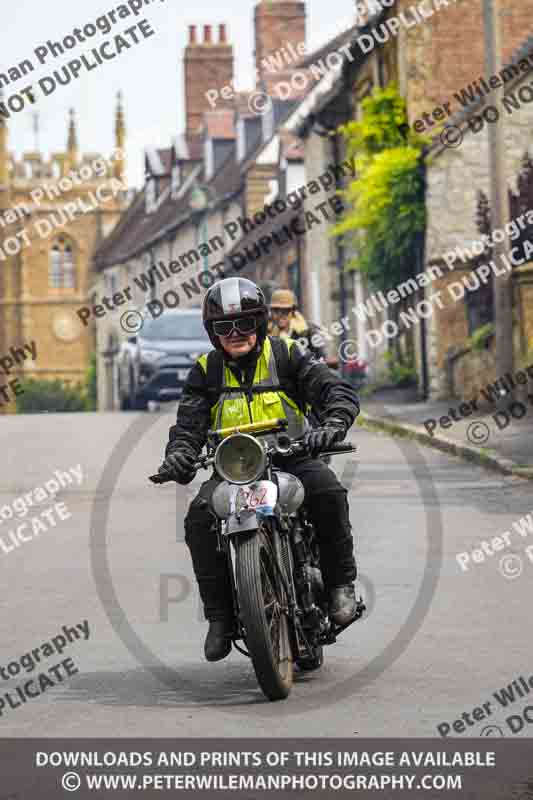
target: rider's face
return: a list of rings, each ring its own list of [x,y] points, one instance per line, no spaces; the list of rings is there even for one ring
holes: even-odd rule
[[[234,329],[229,336],[219,336],[220,343],[226,352],[233,357],[236,358],[243,356],[250,352],[255,346],[257,342],[257,333],[247,334],[240,334]]]
[[[281,308],[271,307],[271,316],[274,323],[276,324],[280,331],[284,331],[290,329],[290,321],[292,314],[292,309],[288,308]]]

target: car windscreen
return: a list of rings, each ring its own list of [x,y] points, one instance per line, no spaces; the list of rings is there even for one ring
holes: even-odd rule
[[[204,339],[208,340],[207,334],[203,326],[201,315],[183,314],[185,315],[171,314],[162,314],[159,318],[146,320],[140,334],[141,338],[152,341],[157,340],[169,340],[178,339],[193,340]]]

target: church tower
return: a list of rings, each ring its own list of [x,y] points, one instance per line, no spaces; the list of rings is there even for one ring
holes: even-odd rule
[[[38,150],[23,152],[19,158],[8,150],[8,132],[6,121],[0,117],[0,356],[16,347],[21,353],[29,342],[36,343],[36,359],[24,358],[11,371],[9,378],[24,381],[30,378],[46,381],[58,379],[72,386],[84,384],[91,352],[94,347],[92,333],[81,324],[77,311],[90,303],[93,282],[92,255],[100,239],[110,233],[121,216],[128,201],[126,189],[115,177],[116,161],[97,152],[84,152],[80,146],[75,115],[71,108],[68,115],[66,147],[47,158]],[[120,101],[116,113],[115,136],[118,145],[125,145],[125,124]],[[15,404],[12,392],[9,399],[0,397],[0,414],[15,412]],[[0,387],[8,383],[0,373]]]
[[[120,180],[123,180],[125,168],[125,133],[126,135],[124,113],[122,102],[122,93],[119,91],[117,95],[117,105],[115,119],[115,140],[116,156],[121,155],[121,158],[115,158],[113,167],[114,177]]]
[[[78,161],[78,144],[74,109],[70,109],[69,114],[69,122],[67,146],[67,161],[66,166],[68,171],[75,169]]]
[[[7,122],[4,117],[0,117],[0,211],[8,207],[9,174],[8,165],[8,160],[9,156],[8,149],[8,133]],[[3,89],[0,88],[0,102],[3,98]]]

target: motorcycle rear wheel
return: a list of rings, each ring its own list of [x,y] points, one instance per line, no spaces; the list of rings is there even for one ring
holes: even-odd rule
[[[239,607],[246,634],[246,642],[260,687],[268,699],[272,701],[288,698],[293,682],[293,658],[290,641],[288,619],[282,608],[286,603],[274,561],[275,555],[266,531],[261,528],[251,536],[238,539],[236,543],[236,567]]]

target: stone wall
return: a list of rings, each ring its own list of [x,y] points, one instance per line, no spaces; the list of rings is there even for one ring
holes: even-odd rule
[[[477,80],[484,74],[483,0],[450,0],[449,5],[441,8],[424,24],[400,32],[402,50],[406,49],[407,77],[407,96],[410,122],[445,102],[450,102],[452,112],[462,107],[452,95]],[[502,25],[502,46],[504,63],[508,61],[513,53],[524,44],[530,30],[533,7],[533,0],[500,0]],[[397,10],[406,10],[413,5],[412,0],[398,0]]]
[[[457,148],[436,150],[428,162],[427,183],[427,206],[428,222],[426,234],[426,263],[443,265],[443,256],[458,247],[462,250],[470,249],[473,242],[480,240],[481,236],[476,224],[477,194],[480,189],[490,197],[488,138],[488,126],[475,135],[465,127],[463,143]],[[431,325],[430,348],[431,393],[433,397],[445,396],[447,390],[443,358],[448,349],[463,344],[466,334],[466,311],[462,303],[452,311],[447,310],[434,318]],[[516,181],[524,153],[533,153],[533,104],[529,104],[509,115],[504,111],[506,172],[509,186],[516,190]],[[533,332],[533,297],[525,286],[520,311],[525,315],[526,341]],[[448,281],[453,280],[456,272],[464,274],[470,266],[458,259]],[[517,84],[508,87],[513,92],[530,80],[523,75]],[[520,351],[528,344],[525,340],[519,347]]]

